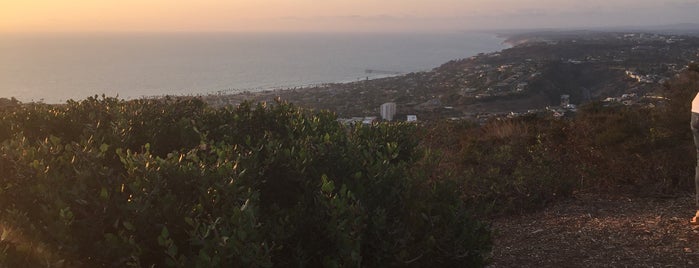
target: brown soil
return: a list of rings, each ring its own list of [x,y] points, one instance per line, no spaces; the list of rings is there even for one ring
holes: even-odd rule
[[[576,194],[573,198],[554,204],[543,210],[529,214],[498,218],[493,221],[494,247],[491,267],[699,267],[699,227],[690,226],[689,220],[694,214],[693,198],[689,196],[664,199],[610,196],[595,194]]]

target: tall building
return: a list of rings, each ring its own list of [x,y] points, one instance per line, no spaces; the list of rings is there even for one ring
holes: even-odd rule
[[[395,116],[396,110],[396,104],[392,102],[388,102],[390,103],[385,103],[380,106],[381,115],[382,119],[389,121],[392,121],[394,114]]]

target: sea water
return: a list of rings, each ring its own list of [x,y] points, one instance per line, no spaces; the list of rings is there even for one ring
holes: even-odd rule
[[[14,97],[22,101],[42,101],[48,103],[62,103],[69,99],[77,100],[96,95],[116,96],[127,99],[163,95],[202,95],[222,92],[231,93],[278,88],[288,88],[335,82],[348,82],[390,74],[430,70],[449,60],[469,57],[478,53],[498,51],[506,47],[502,40],[491,33],[455,32],[451,33],[303,33],[81,33],[13,34],[0,34],[0,97]],[[368,73],[367,70],[383,71]]]

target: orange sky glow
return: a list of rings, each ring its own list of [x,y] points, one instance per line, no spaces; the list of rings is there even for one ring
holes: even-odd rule
[[[249,32],[328,31],[398,31],[472,29],[522,26],[541,27],[548,24],[565,26],[606,24],[628,25],[665,23],[696,22],[699,9],[699,0],[590,0],[586,1],[558,0],[335,0],[324,1],[308,0],[123,0],[0,0],[0,32],[60,32],[129,31],[226,31]]]

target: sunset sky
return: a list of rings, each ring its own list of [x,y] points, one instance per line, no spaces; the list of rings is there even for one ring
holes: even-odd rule
[[[221,31],[254,32],[332,31],[347,32],[469,30],[476,29],[554,27],[638,26],[683,23],[699,23],[699,0],[463,0],[210,0],[55,0],[0,0],[0,32],[74,32],[115,31],[119,32],[146,31]]]

